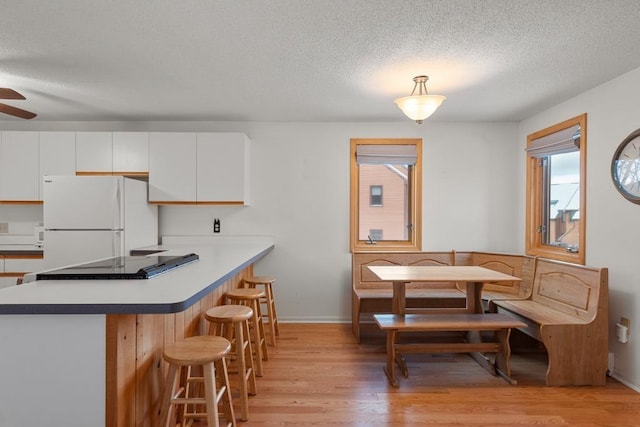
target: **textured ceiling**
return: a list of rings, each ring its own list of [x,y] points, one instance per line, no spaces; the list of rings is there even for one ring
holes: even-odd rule
[[[0,87],[11,87],[26,96],[27,100],[5,102],[38,113],[36,120],[91,120],[336,121],[408,121],[392,101],[411,92],[415,75],[428,74],[428,92],[447,96],[447,100],[428,121],[517,121],[640,66],[640,2],[633,0],[193,0],[0,0]],[[1,120],[21,120],[2,115]]]

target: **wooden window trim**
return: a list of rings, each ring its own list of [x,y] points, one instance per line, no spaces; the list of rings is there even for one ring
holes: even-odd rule
[[[587,136],[587,114],[585,113],[528,135],[527,140],[527,147],[534,140],[579,124],[581,129],[580,144],[580,202],[579,251],[574,253],[568,252],[564,249],[542,244],[541,233],[537,232],[538,225],[542,223],[542,207],[543,203],[542,190],[542,169],[537,158],[527,155],[526,186],[526,232],[525,241],[527,254],[585,265],[586,241],[586,178]]]
[[[398,251],[422,251],[422,139],[410,138],[378,139],[364,139],[351,139],[350,144],[350,244],[351,252]],[[364,241],[358,240],[358,197],[359,181],[358,166],[356,162],[356,150],[358,145],[373,145],[375,144],[398,145],[415,145],[417,158],[413,170],[413,176],[410,213],[413,226],[410,239],[406,241],[379,241],[374,244],[368,244]]]

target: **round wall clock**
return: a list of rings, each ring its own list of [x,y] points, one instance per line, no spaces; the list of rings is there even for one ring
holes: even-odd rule
[[[618,147],[613,156],[611,166],[611,175],[616,188],[627,200],[640,205],[640,129],[637,129],[624,139]]]

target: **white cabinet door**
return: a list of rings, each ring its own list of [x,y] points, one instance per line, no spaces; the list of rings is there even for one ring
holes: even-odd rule
[[[111,173],[113,170],[112,149],[112,132],[76,132],[76,172],[84,172]]]
[[[9,287],[14,286],[18,283],[17,282],[18,277],[14,276],[0,276],[0,289]]]
[[[43,200],[42,183],[42,177],[46,175],[67,175],[74,176],[76,171],[76,151],[75,132],[39,132],[39,200]]]
[[[197,201],[204,203],[241,204],[248,204],[249,141],[245,134],[238,133],[198,133],[197,140]]]
[[[151,132],[149,136],[149,201],[158,203],[167,202],[196,202],[196,133],[166,132]]]
[[[7,131],[0,134],[0,200],[7,201],[39,201],[39,189],[38,132]]]
[[[113,171],[121,173],[133,172],[134,173],[147,173],[149,170],[149,132],[113,132]]]
[[[42,271],[44,264],[44,260],[40,258],[5,258],[5,273],[22,273],[37,272]]]

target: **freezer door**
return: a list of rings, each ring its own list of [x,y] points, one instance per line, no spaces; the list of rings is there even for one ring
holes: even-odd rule
[[[45,176],[43,182],[43,209],[44,225],[46,229],[97,229],[114,230],[123,229],[124,223],[123,185],[124,179],[120,177],[104,176]]]
[[[116,256],[124,256],[124,231],[55,231],[45,230],[44,259],[45,270]]]

